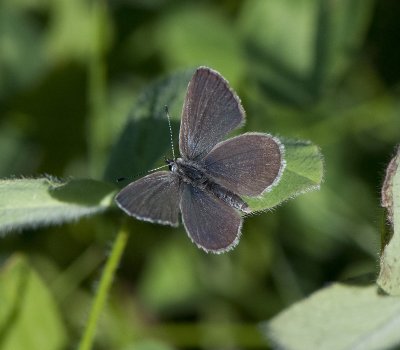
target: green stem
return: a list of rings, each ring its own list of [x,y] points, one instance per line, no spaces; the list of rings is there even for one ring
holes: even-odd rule
[[[101,277],[99,285],[90,313],[83,336],[79,345],[78,350],[90,350],[92,347],[97,324],[101,313],[104,307],[112,282],[114,276],[127,243],[128,233],[126,226],[122,225],[115,239],[112,249],[108,258]]]

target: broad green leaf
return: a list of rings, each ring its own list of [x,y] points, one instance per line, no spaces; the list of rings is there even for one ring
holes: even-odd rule
[[[258,0],[253,0],[246,3],[240,18],[240,25],[244,34],[244,38],[249,58],[252,62],[251,69],[255,77],[266,92],[285,101],[300,104],[310,103],[319,97],[341,77],[355,58],[355,54],[363,42],[371,16],[373,1],[353,0],[324,1],[316,0],[274,0],[270,1]]]
[[[398,148],[397,154],[391,161],[387,169],[385,181],[382,190],[382,206],[387,209],[388,216],[388,220],[392,227],[393,231],[392,237],[383,237],[384,243],[387,243],[383,250],[380,261],[380,273],[377,282],[380,287],[386,292],[392,295],[400,295],[400,166],[400,148]]]
[[[0,348],[3,350],[50,350],[63,349],[67,344],[66,332],[62,320],[61,316],[51,295],[46,285],[32,268],[29,263],[23,256],[18,255],[14,255],[0,271]]]
[[[247,197],[245,199],[253,211],[257,211],[269,209],[288,199],[312,190],[318,189],[323,179],[323,159],[318,147],[309,142],[305,141],[283,140],[285,148],[285,156],[286,166],[281,179],[277,185],[269,192],[267,192],[260,197],[255,198]]]
[[[151,84],[139,95],[130,115],[123,130],[112,151],[105,173],[104,178],[112,182],[121,177],[134,177],[140,173],[144,174],[149,170],[158,166],[164,165],[163,156],[167,156],[172,157],[168,123],[164,107],[168,106],[170,115],[172,119],[172,128],[176,152],[178,142],[180,117],[187,85],[194,71],[194,69],[177,73],[169,77],[161,79]]]
[[[0,233],[5,233],[14,230],[20,230],[26,228],[32,228],[76,220],[84,216],[92,215],[104,211],[111,205],[115,188],[109,184],[89,179],[62,181],[49,178],[40,178],[38,179],[18,179],[0,180]]]
[[[365,287],[339,284],[335,284],[315,293],[308,298],[295,304],[268,322],[264,331],[274,345],[278,348],[289,350],[297,350],[322,349],[326,350],[357,349],[364,350],[377,349],[389,349],[400,345],[400,299],[390,296],[380,295],[375,285]]]

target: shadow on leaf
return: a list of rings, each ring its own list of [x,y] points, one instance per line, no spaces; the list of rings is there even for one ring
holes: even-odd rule
[[[67,202],[79,204],[87,206],[99,206],[103,200],[115,193],[116,187],[111,184],[89,179],[74,179],[62,185],[50,188],[49,193],[52,197],[62,202]]]

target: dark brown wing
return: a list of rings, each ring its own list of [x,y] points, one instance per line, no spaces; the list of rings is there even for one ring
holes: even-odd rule
[[[129,184],[118,193],[115,199],[118,206],[128,214],[140,220],[169,225],[174,226],[178,226],[179,213],[180,191],[179,179],[172,172],[162,171],[158,171]]]
[[[188,86],[182,113],[179,144],[181,154],[185,159],[194,160],[198,160],[205,156],[208,152],[230,132],[236,128],[244,122],[245,114],[238,97],[234,91],[230,89],[227,81],[217,72],[206,67],[201,67],[196,70]]]
[[[282,173],[284,165],[283,152],[283,146],[278,139],[266,134],[258,133],[247,133],[224,141],[217,144],[203,160],[207,174],[212,176],[219,184],[238,195],[255,196],[259,195],[278,181]]]
[[[243,219],[238,212],[227,204],[210,193],[206,192],[185,183],[182,188],[181,210],[183,223],[190,238],[198,247],[208,252],[221,253],[229,250],[236,246],[239,241]]]

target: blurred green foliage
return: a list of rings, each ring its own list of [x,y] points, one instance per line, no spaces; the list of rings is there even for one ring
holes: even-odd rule
[[[227,0],[223,1],[121,0],[106,1],[64,0],[2,0],[0,9],[0,176],[5,177],[50,174],[60,177],[91,177],[95,179],[124,177],[133,170],[140,173],[168,151],[162,147],[147,160],[142,157],[169,136],[167,123],[132,125],[132,133],[154,129],[154,135],[142,138],[132,149],[132,164],[117,170],[108,159],[129,115],[141,114],[130,109],[147,84],[176,70],[192,69],[200,64],[210,66],[225,76],[241,97],[248,116],[246,128],[291,138],[307,139],[320,146],[325,157],[326,176],[320,191],[307,194],[283,205],[272,212],[248,218],[245,223],[241,242],[233,252],[219,256],[207,255],[190,244],[182,227],[176,229],[130,220],[131,236],[97,334],[96,349],[266,348],[257,331],[256,323],[270,318],[286,306],[330,282],[376,271],[380,229],[384,221],[379,205],[379,193],[385,166],[400,138],[399,61],[400,5],[397,1],[347,0]],[[76,345],[81,334],[100,269],[121,214],[117,211],[68,225],[7,235],[1,239],[0,256],[3,263],[16,252],[22,252],[27,260],[17,260],[34,278],[33,287],[26,296],[31,298],[44,289],[47,319],[54,317],[54,344]],[[180,108],[178,103],[169,109],[175,121],[179,120]],[[0,336],[2,346],[14,335],[5,331]],[[10,261],[0,275],[4,281]],[[33,322],[22,318],[12,318],[17,322]]]
[[[0,293],[2,304],[0,315],[1,332],[0,341],[0,347],[3,349],[24,349],[22,348],[49,350],[61,348],[67,344],[66,332],[63,325],[61,316],[54,300],[44,282],[30,266],[24,257],[16,254],[3,268],[0,274],[0,283],[1,281]],[[39,322],[42,327],[36,327]]]

